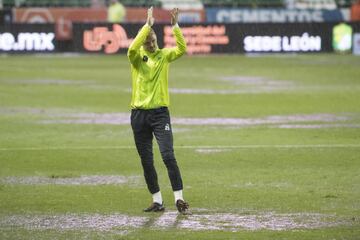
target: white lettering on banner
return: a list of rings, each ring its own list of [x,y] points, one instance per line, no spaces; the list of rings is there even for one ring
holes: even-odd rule
[[[226,33],[226,25],[210,25],[206,26],[196,25],[197,26],[182,27],[182,32],[186,40],[187,44],[187,54],[202,53],[211,53],[212,49],[212,46],[217,45],[219,46],[224,45],[228,45],[230,40]],[[164,29],[164,41],[165,47],[172,47],[176,46],[176,41],[173,35],[172,27],[166,26]]]
[[[12,47],[15,41],[15,40],[14,36],[10,33],[3,33],[5,34],[0,34],[0,49],[4,49],[2,50],[7,51],[11,50]]]
[[[246,36],[244,39],[244,48],[245,52],[282,52],[280,51],[289,52],[302,52],[317,51],[321,51],[321,36],[311,36],[310,37],[308,33],[304,33],[300,36],[293,36],[289,37],[285,36],[281,37],[282,36]]]
[[[125,30],[122,26],[118,24],[113,24],[113,30],[111,31],[106,27],[95,27],[91,30],[84,31],[83,36],[83,44],[84,48],[88,51],[101,51],[103,47],[106,54],[110,54],[118,52],[122,48],[128,48],[133,40],[133,39],[128,38],[127,34]]]
[[[27,32],[23,33],[19,33],[17,36],[18,42],[15,37],[12,33],[6,32],[1,34],[0,35],[0,50],[5,51],[53,51],[55,48],[53,42],[55,35],[54,33],[29,33]]]
[[[217,12],[216,17],[217,22],[232,22],[255,23],[255,22],[262,23],[266,23],[270,22],[274,23],[293,22],[324,22],[325,20],[323,16],[323,12],[319,10],[312,11],[304,10],[252,10],[248,9],[240,10],[228,10],[224,9]]]
[[[180,12],[179,15],[179,22],[184,23],[198,23],[202,21],[201,16],[202,15],[198,12]]]
[[[360,55],[360,33],[354,33],[353,38],[353,54],[356,55]]]

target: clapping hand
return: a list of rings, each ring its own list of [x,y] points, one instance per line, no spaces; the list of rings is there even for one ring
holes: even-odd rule
[[[155,18],[154,20],[153,13],[153,7],[151,7],[148,9],[147,16],[147,20],[146,22],[150,27],[153,26],[154,22]]]
[[[173,25],[173,26],[177,24],[178,22],[178,18],[179,10],[178,8],[174,8],[171,12],[171,25]]]

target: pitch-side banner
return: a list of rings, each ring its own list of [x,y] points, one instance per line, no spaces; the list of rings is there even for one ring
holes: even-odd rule
[[[187,54],[194,54],[225,53],[305,53],[328,52],[334,51],[333,46],[333,32],[338,23],[312,23],[276,24],[262,24],[188,24],[180,26],[187,43]],[[97,53],[113,54],[116,53],[125,53],[139,30],[143,26],[140,24],[74,24],[74,50],[78,52]],[[157,35],[159,47],[171,47],[175,46],[175,40],[173,36],[172,27],[164,24],[158,24],[153,27]],[[350,23],[353,32],[360,32],[360,23]]]
[[[12,21],[12,11],[7,9],[8,10],[1,10],[0,8],[0,26],[6,24],[10,24]],[[0,1],[1,3],[1,0]]]
[[[120,53],[125,53],[139,30],[144,24],[76,24],[74,26],[74,43],[75,51],[94,53],[103,53],[107,54]],[[220,52],[226,52],[226,46],[229,47],[230,39],[226,32],[226,25],[188,25],[182,26],[182,31],[187,43],[187,53],[190,54]],[[153,27],[157,35],[158,43],[159,47],[171,47],[175,46],[175,40],[173,36],[172,26],[164,24],[158,24]]]
[[[206,8],[207,20],[208,23],[290,23],[313,22],[329,22],[350,21],[350,9],[322,10],[311,10],[289,9],[275,9],[233,8]]]
[[[38,53],[53,52],[57,50],[56,48],[55,37],[54,25],[48,24],[13,24],[9,25],[0,26],[0,53]]]
[[[125,53],[136,35],[138,31],[142,26],[142,24],[110,24],[106,23],[102,24],[84,24],[76,23],[73,27],[73,40],[74,50],[78,52],[99,53],[111,54],[118,53]],[[161,27],[164,25],[156,25],[154,28],[156,32],[159,32],[158,38],[161,43]]]

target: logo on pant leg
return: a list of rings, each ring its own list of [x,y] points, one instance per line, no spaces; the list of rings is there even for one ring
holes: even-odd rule
[[[170,131],[170,126],[168,122],[165,126],[165,131]]]

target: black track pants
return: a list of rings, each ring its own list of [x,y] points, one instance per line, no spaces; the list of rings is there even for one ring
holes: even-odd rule
[[[142,167],[143,165],[144,175],[149,191],[153,194],[160,191],[156,171],[154,165],[152,142],[154,134],[158,144],[163,161],[165,163],[171,183],[173,191],[182,190],[183,186],[180,172],[174,155],[173,144],[173,138],[169,112],[167,107],[160,107],[162,108],[147,110],[137,109],[133,109],[131,113],[131,125],[133,130],[136,147],[141,159]]]

